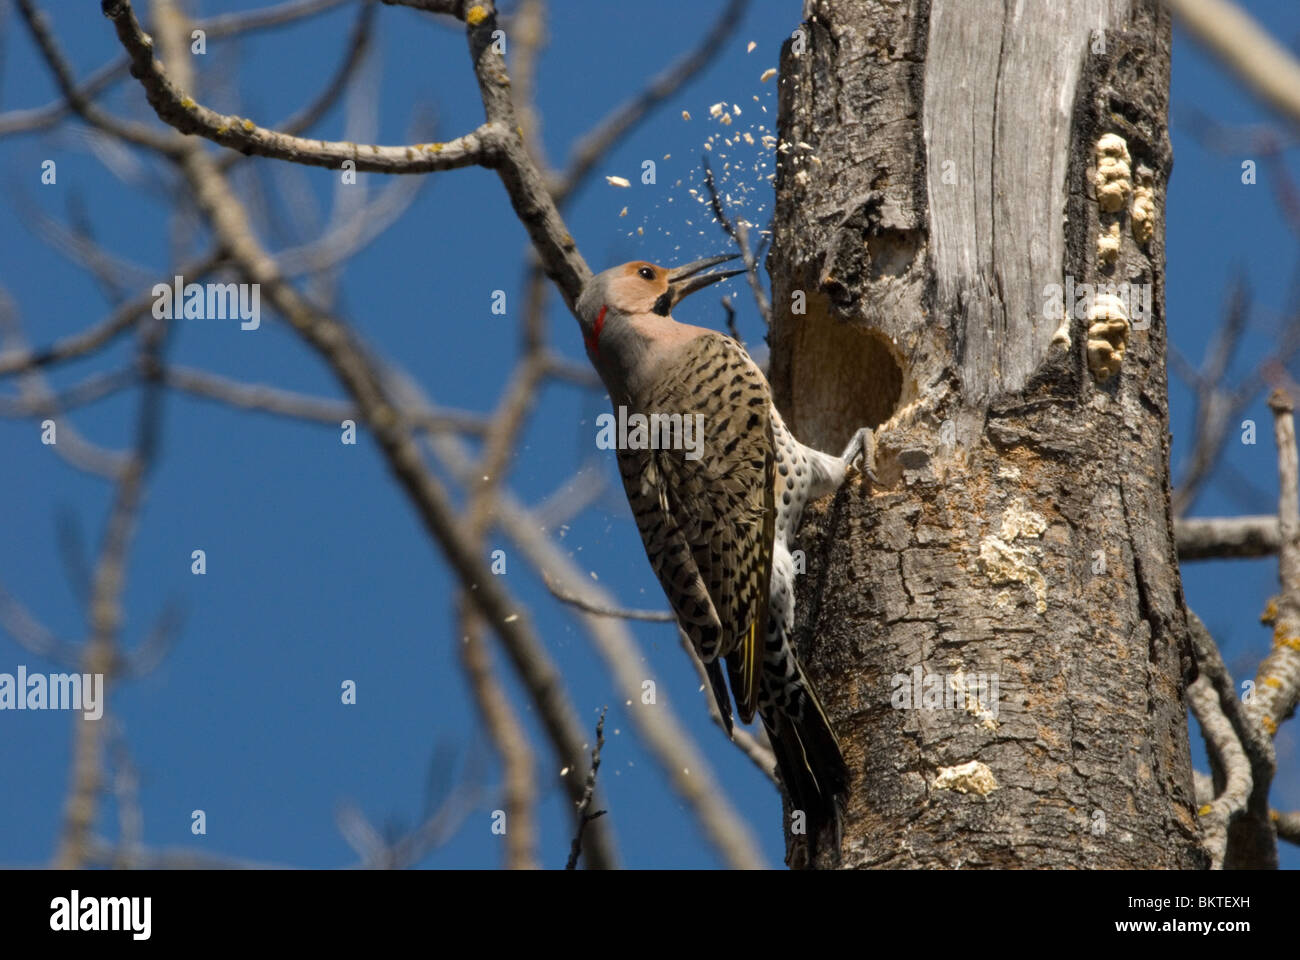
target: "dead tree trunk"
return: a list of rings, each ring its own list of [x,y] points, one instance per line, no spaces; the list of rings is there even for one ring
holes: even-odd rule
[[[857,425],[878,425],[877,486],[856,483],[809,511],[799,539],[807,559],[798,594],[801,649],[843,742],[855,778],[840,853],[818,852],[820,867],[1201,867],[1183,691],[1191,660],[1170,515],[1162,212],[1172,157],[1166,134],[1171,24],[1158,0],[1075,0],[1017,5],[994,0],[809,0],[806,20],[783,49],[775,236],[768,264],[773,280],[772,381],[780,408],[804,443],[838,451]]]

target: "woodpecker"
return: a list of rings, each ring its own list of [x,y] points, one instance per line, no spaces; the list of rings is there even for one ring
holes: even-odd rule
[[[823,828],[832,825],[838,849],[840,817],[850,778],[840,745],[792,644],[795,563],[790,549],[805,503],[838,489],[859,456],[870,474],[872,431],[860,429],[839,458],[799,444],[773,404],[766,378],[739,342],[719,332],[675,321],[670,310],[687,295],[744,271],[704,272],[736,257],[723,255],[669,269],[639,260],[598,273],[585,286],[575,307],[590,360],[601,377],[619,416],[693,417],[702,424],[703,442],[693,458],[679,450],[620,443],[617,456],[624,487],[651,565],[683,630],[703,663],[729,736],[734,728],[727,678],[742,722],[751,723],[756,709],[768,734],[792,811],[800,811],[813,849]]]

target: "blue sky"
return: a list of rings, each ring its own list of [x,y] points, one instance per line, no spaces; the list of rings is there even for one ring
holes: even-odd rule
[[[379,828],[418,823],[429,795],[462,778],[466,755],[486,748],[454,654],[453,582],[369,440],[344,447],[333,429],[249,414],[169,393],[159,465],[151,476],[123,597],[127,646],[138,643],[170,600],[186,613],[177,645],[157,670],[110,693],[139,776],[145,843],[290,865],[327,868],[356,860],[334,823],[339,804],[353,803]],[[524,237],[494,173],[472,169],[429,176],[406,215],[352,260],[339,287],[338,309],[379,351],[400,361],[438,404],[491,411],[517,357],[517,311],[490,313],[492,290],[520,305]],[[1241,270],[1254,293],[1252,323],[1235,369],[1242,374],[1270,352],[1281,318],[1294,309],[1298,239],[1279,212],[1265,163],[1254,186],[1240,183],[1241,142],[1202,145],[1192,134],[1195,110],[1235,129],[1277,122],[1179,31],[1175,34],[1172,128],[1175,162],[1166,212],[1170,341],[1195,361],[1220,322],[1229,278]],[[758,82],[798,19],[799,4],[759,0],[716,61],[602,162],[566,218],[593,270],[634,257],[672,263],[725,249],[721,236],[691,198],[710,103],[741,104],[736,130],[775,127],[775,82]],[[156,188],[174,181],[146,166],[144,187],[114,178],[73,124],[58,134],[1,139],[0,282],[18,304],[28,340],[40,345],[97,322],[109,308],[94,281],[32,235],[18,211],[38,211],[63,220],[80,209],[105,248],[166,278],[173,229]],[[508,565],[507,585],[527,606],[587,728],[610,705],[601,781],[624,864],[647,867],[719,865],[653,761],[630,732],[622,698],[578,627],[520,561]],[[110,501],[108,485],[71,469],[42,446],[32,421],[0,418],[0,581],[59,636],[80,641],[85,620],[56,544],[56,518],[73,517],[88,544],[97,544]],[[695,33],[647,28],[630,6],[572,0],[552,6],[538,86],[544,141],[553,162],[566,157],[575,138],[696,41]],[[401,144],[417,111],[436,118],[436,139],[447,139],[482,122],[462,32],[409,10],[382,7],[378,14],[375,140]],[[210,64],[238,71],[239,87],[212,83],[200,94],[211,106],[272,124],[310,100],[340,55],[353,13],[343,9],[293,28],[208,48]],[[0,865],[45,863],[54,849],[68,780],[71,716],[54,711],[0,716]],[[668,626],[636,623],[633,628],[666,699],[693,734],[774,866],[783,859],[778,795],[710,723],[693,674]],[[243,333],[233,321],[180,323],[169,351],[172,362],[324,396],[339,395],[330,373],[277,322]],[[1251,675],[1270,638],[1256,620],[1277,583],[1272,560],[1186,565],[1185,592],[1220,641],[1237,678]],[[509,481],[525,502],[542,501],[588,460],[601,395],[555,384],[536,407]],[[563,544],[627,606],[663,607],[607,457],[610,493],[569,526]],[[1261,397],[1246,414],[1261,426],[1258,445],[1231,443],[1195,514],[1269,513],[1277,495],[1270,417]],[[0,112],[47,103],[56,91],[12,10],[0,41]],[[118,52],[109,23],[78,4],[47,2],[56,33],[82,77]],[[252,160],[263,176],[267,209],[282,231],[261,235],[275,250],[301,242],[284,226],[283,197],[303,188],[329,210],[337,174]],[[491,800],[422,866],[491,868],[501,863],[501,839],[489,831]],[[538,735],[543,860],[563,864],[571,832],[544,739]],[[130,443],[136,401],[128,392],[76,411],[71,420],[86,437],[111,448]],[[766,220],[770,200],[757,150],[736,152],[726,186],[754,222]],[[1274,806],[1300,808],[1300,754],[1295,722],[1282,729]],[[1256,1],[1245,5],[1291,49],[1300,47],[1300,8]],[[50,377],[57,388],[131,361],[126,339],[94,359],[62,365]],[[575,323],[553,296],[548,339],[558,352],[585,363]],[[671,1],[658,5],[654,22],[706,26],[719,3]],[[1172,381],[1175,474],[1188,448],[1190,395]],[[54,669],[0,632],[0,671]],[[742,337],[761,343],[760,321],[740,285],[731,283]],[[125,82],[105,101],[123,115],[149,117],[138,88]],[[721,325],[716,299],[699,298],[690,320]],[[336,107],[315,130],[326,139],[342,136],[344,112]],[[42,160],[58,161],[58,185],[39,185]],[[113,802],[103,805],[100,832],[117,835]],[[207,812],[207,836],[190,835],[191,810]],[[638,182],[643,159],[658,163],[657,185]],[[192,550],[206,550],[207,575],[190,575]],[[342,681],[357,682],[358,704],[340,704]],[[203,5],[205,14],[262,5],[240,2]],[[630,190],[606,186],[606,173],[632,179]],[[1283,849],[1284,864],[1300,867],[1298,851]],[[372,195],[388,183],[367,177]],[[1294,148],[1286,168],[1300,176]]]

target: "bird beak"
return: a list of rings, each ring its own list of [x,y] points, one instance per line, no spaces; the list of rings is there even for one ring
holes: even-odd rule
[[[701,273],[712,267],[736,259],[740,254],[733,254],[701,259],[668,271],[669,289],[669,309],[690,294],[717,282],[745,272],[741,270],[722,271],[714,273]]]

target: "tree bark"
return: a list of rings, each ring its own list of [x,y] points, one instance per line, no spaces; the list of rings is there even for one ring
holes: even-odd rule
[[[771,382],[786,420],[805,443],[837,452],[859,425],[879,426],[875,486],[862,479],[808,510],[800,536],[807,564],[798,589],[799,649],[843,743],[854,778],[840,849],[819,848],[817,867],[1201,867],[1183,691],[1193,670],[1170,512],[1162,212],[1172,157],[1167,138],[1170,23],[1159,0],[1063,0],[1012,5],[997,0],[809,0],[804,23],[782,50],[775,233],[768,264],[774,282]],[[1089,299],[1082,284],[1137,284],[1129,300]],[[808,848],[787,829],[788,860],[799,866]],[[1052,308],[1066,298],[1067,322]]]

